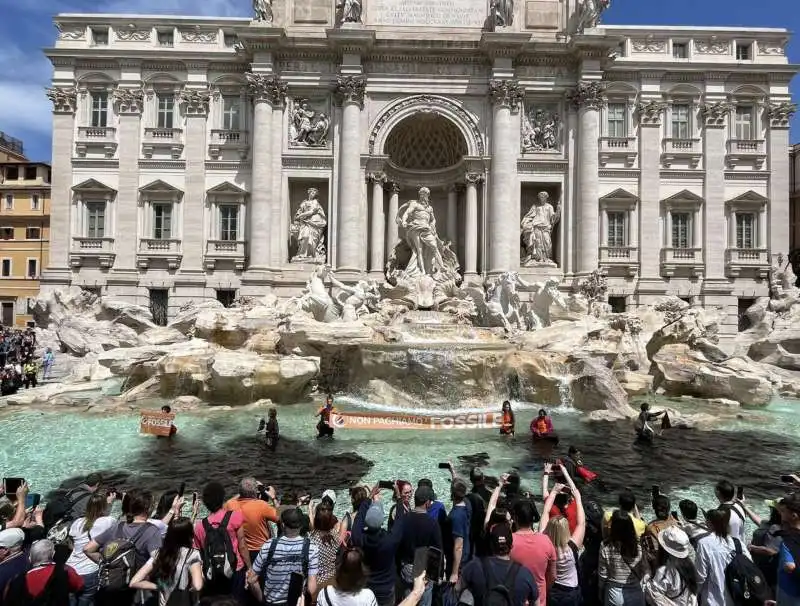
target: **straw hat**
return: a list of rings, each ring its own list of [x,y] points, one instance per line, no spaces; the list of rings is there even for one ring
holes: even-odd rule
[[[682,530],[676,526],[672,526],[661,531],[658,535],[658,541],[662,548],[669,554],[678,559],[684,559],[690,556],[690,540],[687,534]]]

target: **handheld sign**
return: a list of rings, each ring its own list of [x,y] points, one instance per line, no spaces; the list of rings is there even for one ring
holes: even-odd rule
[[[141,411],[140,416],[140,433],[159,436],[170,436],[172,424],[176,415],[173,413],[165,413],[158,411]]]
[[[400,429],[427,430],[474,429],[498,429],[502,423],[502,414],[479,412],[458,414],[422,415],[411,413],[401,414],[397,413],[335,412],[331,414],[331,425],[337,429],[395,430]]]

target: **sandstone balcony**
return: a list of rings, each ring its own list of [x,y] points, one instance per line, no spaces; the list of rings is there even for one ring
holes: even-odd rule
[[[102,127],[80,126],[78,130],[76,142],[76,155],[84,159],[88,154],[101,153],[106,158],[113,158],[116,152],[118,146],[116,134],[116,129],[111,127]]]
[[[165,262],[168,269],[173,270],[177,269],[180,265],[182,259],[181,244],[181,240],[177,239],[159,239],[152,238],[148,239],[140,239],[137,257],[137,266],[142,269],[147,269],[153,261],[161,261]]]
[[[619,247],[604,246],[600,248],[600,266],[612,273],[617,272],[626,274],[630,276],[635,276],[639,268],[638,248],[629,246]]]
[[[679,162],[688,164],[690,168],[694,169],[698,167],[702,156],[702,143],[700,139],[667,138],[663,140],[663,149],[661,159],[662,163],[666,168],[670,168],[673,163]]]
[[[224,151],[231,150],[237,152],[241,159],[246,159],[249,151],[248,131],[230,130],[211,130],[211,140],[209,146],[209,157],[215,160],[220,159]]]
[[[206,251],[204,261],[205,267],[210,270],[214,270],[218,262],[232,262],[233,266],[236,271],[243,271],[245,267],[245,241],[219,240],[208,240],[206,246]]]
[[[184,146],[183,141],[183,133],[182,129],[172,128],[145,128],[144,139],[142,145],[142,153],[145,158],[152,158],[155,153],[159,152],[168,154],[173,159],[179,159],[183,151]]]
[[[601,166],[605,166],[610,162],[615,161],[617,162],[622,161],[628,167],[633,167],[638,153],[636,137],[601,137],[599,140],[599,161]]]
[[[114,244],[114,238],[105,238],[73,237],[72,246],[69,257],[71,266],[78,269],[89,261],[95,261],[100,268],[107,269],[112,267],[115,259]]]
[[[727,147],[726,162],[728,167],[732,168],[738,165],[751,165],[757,170],[762,170],[766,157],[766,144],[764,140],[748,139],[732,139],[727,142]]]
[[[688,275],[694,277],[700,277],[704,271],[704,267],[703,252],[701,248],[663,248],[661,251],[661,272],[664,277],[671,277],[677,275]]]
[[[770,266],[767,249],[740,249],[735,248],[726,250],[726,276],[734,278],[744,275],[753,276],[760,278],[766,278],[770,270]]]

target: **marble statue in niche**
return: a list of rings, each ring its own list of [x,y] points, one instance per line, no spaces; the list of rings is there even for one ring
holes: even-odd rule
[[[490,13],[494,29],[511,27],[513,25],[514,9],[514,0],[491,0]]]
[[[291,145],[314,147],[325,147],[328,143],[328,135],[330,128],[330,119],[325,113],[312,108],[308,99],[299,99],[293,102],[289,137]]]
[[[543,191],[537,195],[537,199],[523,218],[521,222],[521,238],[524,251],[521,260],[521,264],[526,267],[537,266],[555,266],[553,255],[552,232],[560,219],[560,207],[557,201],[555,207],[550,202],[550,195]]]
[[[342,0],[335,6],[340,15],[339,23],[361,23],[362,5],[361,0]]]
[[[325,232],[327,225],[327,219],[323,208],[318,199],[318,190],[312,187],[308,189],[306,199],[300,205],[294,216],[290,229],[290,235],[296,243],[297,249],[296,253],[290,261],[294,262],[305,262],[324,263],[326,259]]]
[[[526,153],[540,151],[556,151],[561,148],[562,134],[562,124],[560,116],[555,108],[534,107],[522,115],[521,133],[522,151]]]
[[[273,21],[272,0],[253,0],[254,21],[262,23],[272,23]]]

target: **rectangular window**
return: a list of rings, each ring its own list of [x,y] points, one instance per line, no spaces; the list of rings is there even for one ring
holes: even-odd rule
[[[737,106],[735,120],[735,137],[739,140],[750,140],[754,138],[754,110],[753,106]]]
[[[107,46],[109,41],[109,36],[107,28],[91,28],[92,39],[92,43],[96,46]]]
[[[157,33],[159,46],[166,47],[170,47],[174,46],[174,30],[169,30],[165,31],[160,31]]]
[[[26,240],[37,240],[41,239],[41,227],[30,227],[30,226],[26,228]]]
[[[757,248],[756,241],[756,216],[752,213],[736,213],[736,248],[741,249],[753,249]]]
[[[235,205],[225,205],[220,207],[220,239],[224,241],[234,241],[238,240],[238,227],[239,207]]]
[[[158,108],[157,106],[157,128],[173,129],[174,107],[175,100],[173,94],[159,94],[157,97]]]
[[[621,248],[626,246],[625,231],[625,212],[607,212],[608,222],[608,246],[611,248]]]
[[[2,277],[11,277],[12,273],[12,259],[2,259],[1,269],[0,274],[1,272]]]
[[[104,92],[95,92],[91,94],[91,127],[104,128],[107,126],[108,118],[108,93]]]
[[[672,106],[672,138],[677,139],[690,139],[690,106],[685,104],[677,104]]]
[[[89,238],[101,238],[105,237],[105,216],[106,202],[91,202],[86,205],[87,217],[87,229],[86,236]]]
[[[24,180],[37,180],[37,167],[33,166],[29,166],[24,168]]]
[[[172,235],[172,204],[166,203],[157,203],[153,205],[153,238],[162,240],[171,239]]]
[[[223,130],[237,131],[240,130],[240,98],[235,96],[223,96]]]
[[[27,271],[26,276],[29,278],[34,278],[38,277],[38,259],[27,259]]]
[[[627,136],[626,119],[626,104],[622,103],[612,103],[608,105],[608,132],[607,136],[613,138],[623,138]]]
[[[688,59],[688,45],[685,43],[681,43],[673,42],[673,59]]]
[[[736,50],[736,60],[741,61],[751,60],[752,56],[751,51],[752,47],[751,43],[736,42],[735,46]]]
[[[4,227],[0,229],[0,237],[3,240],[14,240],[14,227]]]
[[[19,179],[19,168],[16,166],[8,166],[6,169],[6,180],[13,180],[15,181]]]
[[[687,249],[691,248],[691,214],[683,212],[672,212],[672,240],[671,244],[673,249]]]
[[[31,210],[38,211],[40,208],[40,198],[39,194],[32,194],[31,201]]]
[[[5,199],[5,209],[8,210],[13,210],[14,206],[14,195],[12,194],[6,194]]]

